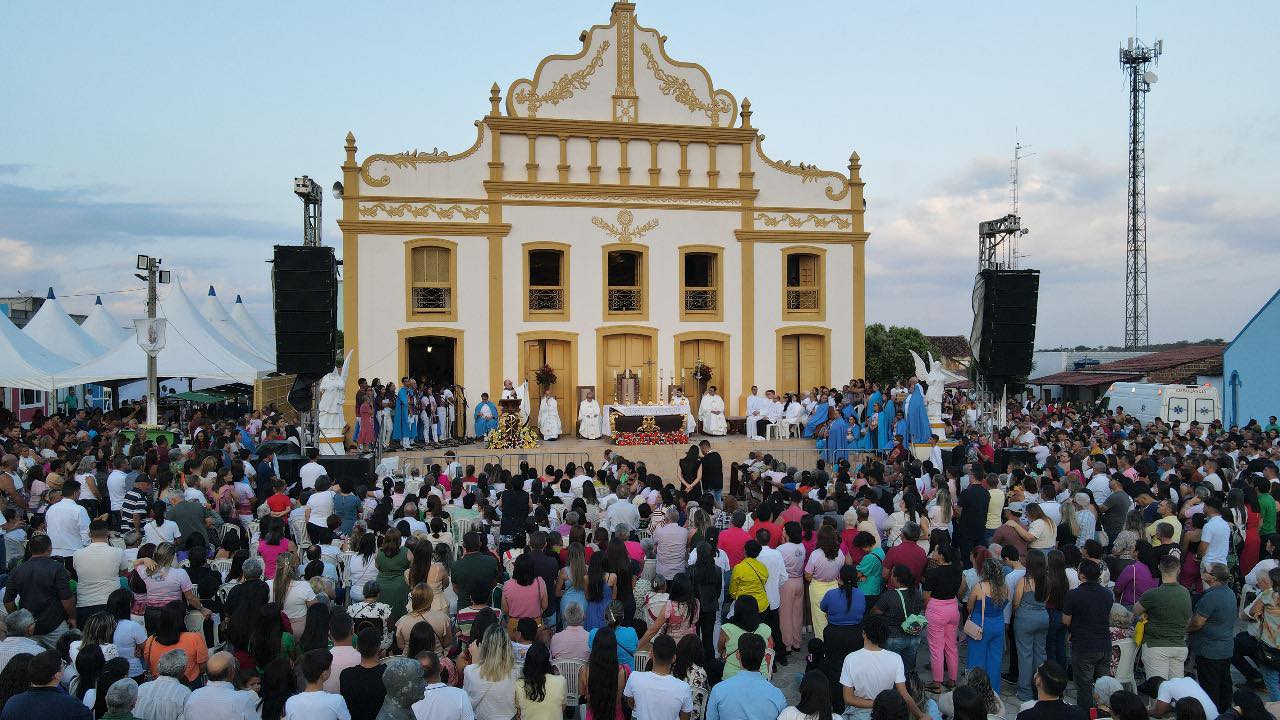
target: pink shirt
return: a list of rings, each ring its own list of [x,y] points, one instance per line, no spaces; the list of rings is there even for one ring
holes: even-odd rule
[[[540,599],[540,593],[544,592],[545,585],[541,577],[535,577],[534,582],[527,586],[521,586],[514,578],[505,582],[501,591],[507,606],[509,616],[519,618],[539,618],[542,614]]]
[[[263,578],[274,578],[277,560],[280,555],[288,551],[289,540],[282,538],[280,545],[271,545],[267,543],[265,539],[260,539],[258,547],[260,557],[262,558],[264,566]]]
[[[838,549],[836,559],[829,559],[820,549],[811,554],[805,566],[805,572],[813,576],[814,581],[833,582],[838,579],[840,569],[845,563],[845,557],[843,552]]]
[[[776,548],[781,555],[788,574],[788,579],[802,578],[806,562],[807,552],[803,545],[792,543],[785,543]]]

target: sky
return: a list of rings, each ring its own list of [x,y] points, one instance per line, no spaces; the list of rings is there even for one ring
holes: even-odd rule
[[[543,2],[215,3],[15,2],[0,3],[0,131],[0,296],[54,287],[71,312],[86,312],[99,291],[119,318],[141,315],[142,283],[133,278],[135,254],[159,256],[196,296],[212,283],[226,303],[239,293],[262,322],[269,316],[271,246],[300,242],[300,203],[292,193],[292,178],[307,173],[327,187],[339,178],[344,134],[354,131],[362,155],[416,148],[466,149],[474,139],[473,121],[488,111],[488,86],[529,75],[545,54],[578,52],[580,30],[609,20],[608,0]],[[805,2],[637,0],[637,19],[667,35],[670,56],[705,65],[717,85],[752,101],[753,124],[768,136],[769,155],[843,171],[851,149],[861,154],[867,199],[868,322],[915,326],[930,334],[968,334],[977,251],[976,224],[1008,213],[1008,170],[1015,140],[1030,146],[1021,165],[1022,266],[1042,270],[1037,346],[1123,343],[1127,93],[1117,51],[1135,31],[1135,6],[1116,2]],[[1138,36],[1165,40],[1158,81],[1147,101],[1150,341],[1233,337],[1280,285],[1278,173],[1280,98],[1265,77],[1280,64],[1280,5],[1266,2],[1201,3],[1167,1],[1137,7]],[[340,248],[336,202],[325,206],[325,241]]]

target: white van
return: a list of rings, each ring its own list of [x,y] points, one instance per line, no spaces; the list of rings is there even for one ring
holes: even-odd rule
[[[1184,425],[1195,419],[1203,426],[1221,418],[1221,402],[1218,390],[1211,385],[1187,385],[1146,383],[1116,382],[1111,385],[1103,399],[1103,406],[1114,411],[1122,406],[1126,413],[1135,417],[1144,423],[1150,423],[1158,416],[1167,422],[1181,421]]]

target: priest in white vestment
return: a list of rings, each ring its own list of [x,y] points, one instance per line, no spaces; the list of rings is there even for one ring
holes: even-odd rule
[[[727,434],[727,420],[724,412],[725,408],[723,400],[716,393],[716,386],[710,386],[701,400],[699,410],[699,419],[702,423],[703,434],[715,436],[723,436]]]
[[[678,405],[683,407],[683,412],[685,419],[685,427],[686,433],[691,434],[696,431],[696,421],[691,410],[689,399],[683,395],[682,389],[678,387],[673,389],[672,396],[670,401],[672,405]]]
[[[562,424],[558,412],[558,404],[549,387],[544,393],[542,397],[539,411],[538,422],[539,429],[544,439],[549,441],[557,439],[562,431]]]
[[[768,408],[772,403],[772,391],[768,393],[768,398],[762,397],[758,394],[758,387],[753,385],[746,404],[746,432],[748,439],[755,440],[763,439],[757,425],[762,421],[767,421],[766,415]]]
[[[794,437],[799,437],[801,431],[805,424],[805,411],[802,404],[793,399],[792,395],[788,393],[782,406],[782,420],[790,426],[791,435]]]
[[[588,390],[585,398],[580,403],[578,414],[578,434],[585,439],[598,439],[602,433],[602,413],[601,408],[595,397],[593,390]]]

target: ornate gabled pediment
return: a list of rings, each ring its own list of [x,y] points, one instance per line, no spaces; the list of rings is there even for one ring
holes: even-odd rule
[[[573,55],[550,55],[540,62],[532,78],[521,78],[510,85],[506,98],[507,114],[514,117],[549,118],[670,124],[733,128],[739,107],[732,93],[715,87],[708,72],[699,64],[674,61],[665,51],[665,38],[656,29],[641,27],[635,19],[633,2],[616,2],[608,25],[596,25],[582,33],[583,50]]]

